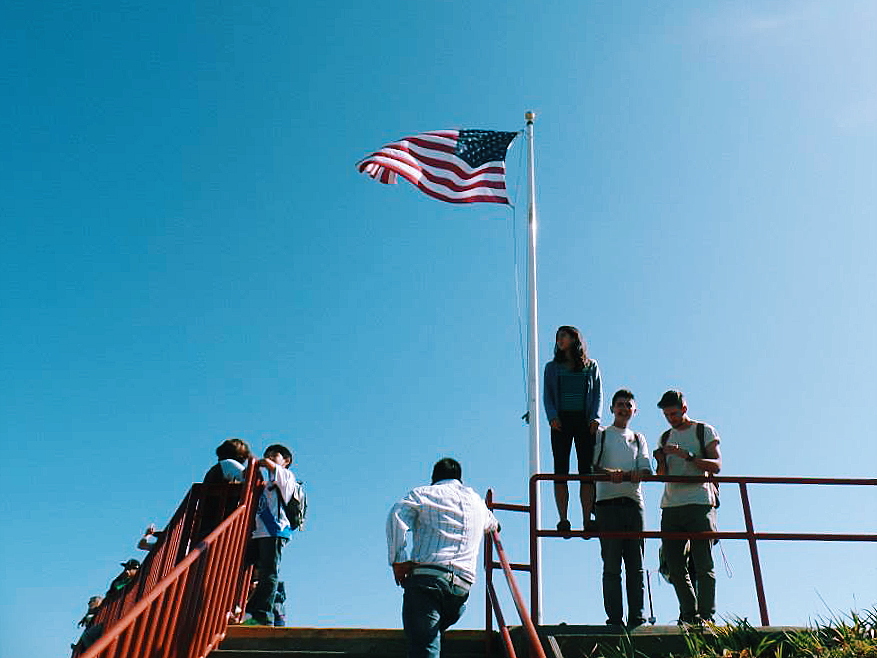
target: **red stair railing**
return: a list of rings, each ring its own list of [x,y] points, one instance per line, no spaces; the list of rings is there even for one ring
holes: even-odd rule
[[[495,614],[504,649],[508,658],[516,658],[516,654],[508,626],[505,622],[498,596],[493,583],[493,569],[502,568],[517,611],[526,635],[530,658],[546,658],[538,633],[513,574],[514,570],[530,571],[529,565],[511,564],[505,553],[497,531],[493,531],[487,536],[485,543],[486,597],[487,601],[486,620],[486,654],[492,656],[492,619]],[[492,490],[488,490],[486,501],[489,509],[523,512],[529,512],[529,506],[494,503]],[[498,563],[493,560],[494,549],[499,559]]]
[[[255,461],[250,461],[245,484],[194,485],[143,563],[138,574],[122,596],[101,606],[93,624],[103,625],[102,635],[79,658],[203,658],[224,638],[230,615],[244,608],[249,586],[249,569],[242,569],[245,546],[252,529],[254,504],[262,487],[256,481]]]

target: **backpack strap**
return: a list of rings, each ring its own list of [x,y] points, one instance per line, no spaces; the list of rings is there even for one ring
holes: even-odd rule
[[[660,444],[662,448],[666,445],[668,440],[670,436],[671,430],[666,430],[661,436],[660,440]]]
[[[698,440],[700,447],[701,453],[703,458],[706,458],[705,443],[705,424],[699,421],[696,425],[696,436]]]
[[[696,435],[699,442],[702,455],[705,459],[710,458],[706,455],[705,444],[705,424],[699,421],[696,425]],[[714,503],[713,504],[716,509],[720,506],[719,491],[719,484],[711,480],[713,476],[710,472],[708,478],[712,487]]]
[[[605,428],[599,431],[600,441],[600,447],[598,455],[596,462],[596,465],[599,466],[601,462],[604,450],[605,444],[605,438],[606,430]],[[640,434],[634,431],[634,435],[636,443],[637,449],[637,456],[638,458],[641,447],[640,438]]]
[[[634,458],[634,466],[633,470],[638,470],[637,465],[639,459],[640,453],[642,447],[641,442],[641,436],[638,432],[634,431],[634,435],[636,446],[636,450]]]

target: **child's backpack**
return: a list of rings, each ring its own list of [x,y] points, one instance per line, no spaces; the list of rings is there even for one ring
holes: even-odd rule
[[[701,457],[706,459],[705,446],[705,427],[703,422],[697,422],[695,430],[696,436],[700,445]],[[712,487],[714,495],[714,507],[717,508],[720,506],[719,493],[719,484],[714,481],[710,483]],[[670,436],[671,430],[667,430],[661,435],[660,444],[662,448],[665,446]]]
[[[307,512],[307,497],[304,488],[304,482],[297,480],[289,500],[284,503],[281,496],[278,495],[279,505],[282,505],[290,524],[291,530],[302,530],[304,525]]]

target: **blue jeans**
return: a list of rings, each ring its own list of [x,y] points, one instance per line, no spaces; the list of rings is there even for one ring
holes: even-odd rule
[[[247,611],[262,624],[271,626],[274,622],[274,609],[278,583],[278,573],[283,547],[289,540],[275,536],[253,539],[257,552],[255,566],[258,572],[258,583],[251,595],[247,607]]]
[[[453,578],[450,574],[446,577],[426,575],[411,575],[403,583],[404,590],[402,616],[408,651],[408,658],[439,658],[441,633],[458,621],[464,610],[470,586],[458,578]]]

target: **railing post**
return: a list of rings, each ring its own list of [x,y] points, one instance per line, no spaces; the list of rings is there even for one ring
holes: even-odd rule
[[[535,474],[530,479],[529,494],[530,556],[530,612],[532,622],[537,626],[541,624],[540,594],[539,553],[539,546],[537,534],[538,528],[538,481]]]
[[[517,611],[527,638],[530,649],[529,654],[530,658],[546,658],[536,626],[527,608],[513,574],[511,566],[497,533],[494,530],[493,534],[497,552],[503,572],[506,578]],[[504,620],[499,622],[504,625]]]
[[[750,550],[757,596],[762,626],[769,626],[769,618],[765,595],[758,551],[747,488],[745,482],[740,482],[739,485],[748,541]]]
[[[493,548],[492,533],[488,533],[485,537],[484,556],[485,578],[485,600],[486,604],[485,613],[485,655],[489,657],[492,656],[492,638],[493,614],[490,593],[493,583],[492,575],[493,569]],[[492,489],[488,489],[486,496],[486,504],[488,508],[492,510],[493,498],[493,494]]]

